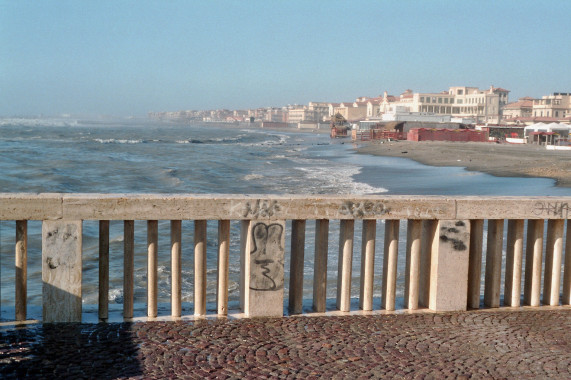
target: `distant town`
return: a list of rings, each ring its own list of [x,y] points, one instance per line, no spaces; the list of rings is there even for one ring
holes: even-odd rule
[[[509,102],[509,90],[499,87],[490,86],[487,90],[474,87],[456,86],[444,91],[432,93],[419,93],[409,89],[398,95],[391,95],[386,92],[376,97],[361,96],[353,101],[336,102],[310,102],[306,105],[293,105],[242,110],[219,109],[215,110],[186,110],[167,112],[151,112],[147,115],[152,119],[181,122],[222,123],[254,123],[261,127],[312,129],[320,129],[338,126],[347,126],[346,130],[353,130],[353,138],[370,139],[372,135],[371,130],[382,130],[397,133],[403,138],[413,129],[425,128],[456,129],[484,129],[487,133],[487,139],[504,139],[527,140],[519,142],[529,142],[531,134],[525,134],[525,127],[539,125],[539,129],[533,129],[535,142],[547,145],[567,145],[569,124],[571,120],[571,93],[556,92],[539,98],[523,97],[514,102]],[[548,128],[540,129],[543,124],[567,129],[567,134]],[[343,129],[337,128],[337,134],[344,135]]]

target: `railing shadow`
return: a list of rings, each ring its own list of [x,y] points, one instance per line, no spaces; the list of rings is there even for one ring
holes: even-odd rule
[[[138,348],[134,343],[134,333],[131,328],[132,323],[95,324],[60,323],[56,324],[44,324],[0,330],[0,378],[35,378],[39,377],[54,378],[86,378],[109,379],[113,378],[139,376],[143,375],[143,370],[137,358]]]

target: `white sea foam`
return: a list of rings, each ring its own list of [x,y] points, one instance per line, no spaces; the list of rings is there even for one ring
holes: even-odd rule
[[[260,179],[264,177],[263,175],[257,174],[249,174],[243,177],[243,179],[247,181],[250,181]]]
[[[346,193],[356,195],[373,194],[387,192],[386,188],[372,186],[368,184],[354,181],[353,176],[361,173],[361,168],[353,166],[349,166],[323,165],[324,166],[301,167],[297,169],[303,172],[307,179],[320,181],[320,188],[323,193]]]
[[[119,144],[136,144],[141,143],[144,141],[140,139],[131,140],[127,139],[112,139],[114,138],[108,139],[104,139],[96,138],[98,139],[94,139],[94,141],[99,143],[106,144],[114,144],[112,143]]]

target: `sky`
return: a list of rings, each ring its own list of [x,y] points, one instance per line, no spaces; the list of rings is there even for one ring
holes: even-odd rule
[[[378,96],[385,91],[397,95],[408,89],[418,92],[439,92],[451,86],[472,86],[484,89],[492,85],[510,90],[510,102],[524,96],[540,97],[555,92],[571,92],[571,1],[483,0],[443,1],[318,1],[215,1],[23,0],[0,0],[0,117],[76,115],[143,116],[152,111],[216,109],[242,109],[306,103],[310,101],[344,102],[363,96]]]

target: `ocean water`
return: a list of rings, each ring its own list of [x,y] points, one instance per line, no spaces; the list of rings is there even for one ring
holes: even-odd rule
[[[548,179],[502,178],[456,168],[438,168],[425,166],[406,159],[355,154],[350,140],[331,140],[327,134],[320,134],[278,131],[239,127],[222,128],[205,125],[175,125],[148,121],[88,122],[61,120],[0,120],[0,192],[178,193],[279,194],[337,194],[486,195],[571,195],[571,189],[554,187],[554,181]],[[3,307],[14,305],[14,251],[15,221],[1,221],[0,226],[0,294]],[[83,278],[83,302],[91,305],[97,303],[98,262],[97,258],[98,222],[85,221],[84,225]],[[32,305],[41,304],[41,222],[29,221],[28,302]],[[110,303],[122,304],[122,270],[123,222],[111,222]],[[159,222],[159,302],[168,302],[170,295],[170,276],[169,221]],[[146,222],[135,222],[136,259],[136,302],[144,303],[146,299]],[[193,221],[183,221],[183,302],[190,303],[193,298]],[[217,222],[208,222],[207,265],[208,302],[215,302],[217,242]],[[239,255],[239,223],[233,221],[231,229],[229,301],[238,301]],[[332,221],[329,235],[328,296],[334,298],[336,289],[338,221]],[[312,295],[314,223],[308,221],[307,232],[304,291],[306,299]],[[354,277],[352,296],[358,297],[360,258],[360,223],[356,223],[353,269]],[[376,278],[380,279],[384,225],[381,220],[377,230]],[[398,292],[403,295],[405,244],[402,240],[399,257]],[[374,290],[379,296],[381,284],[377,279]],[[401,236],[406,236],[406,223],[401,223]],[[286,298],[289,262],[286,258]],[[289,240],[285,248],[289,253]]]

